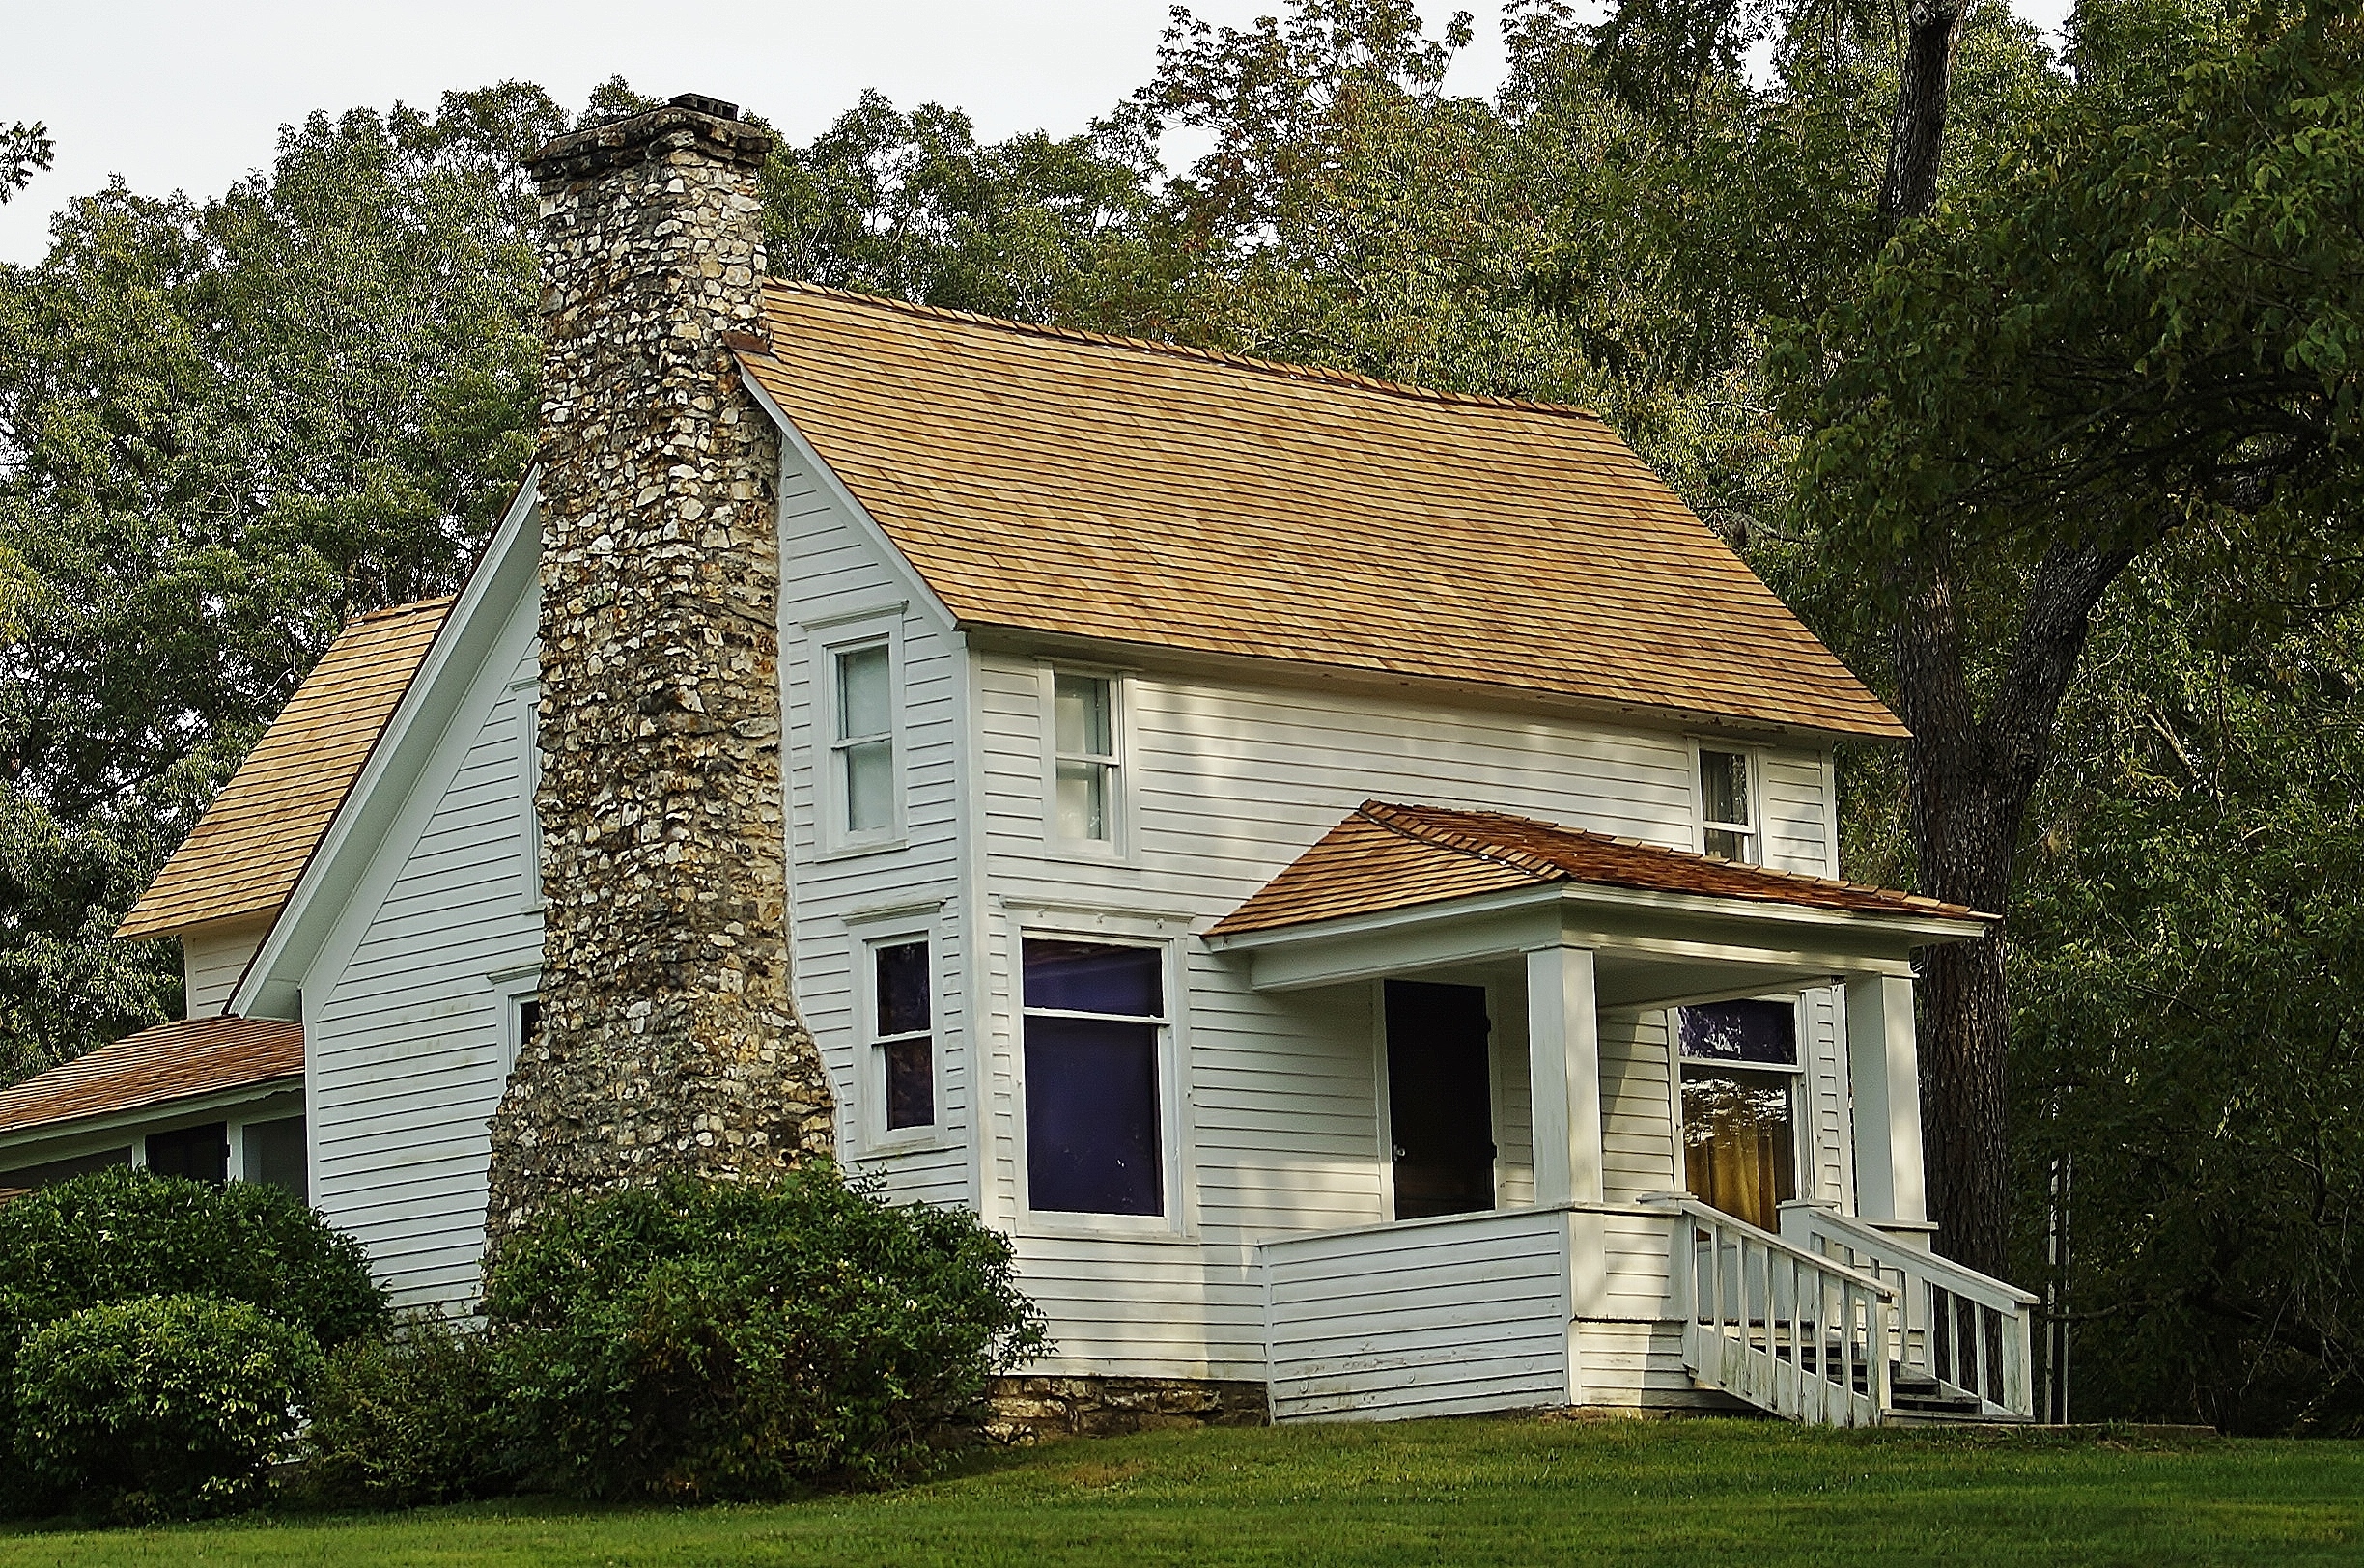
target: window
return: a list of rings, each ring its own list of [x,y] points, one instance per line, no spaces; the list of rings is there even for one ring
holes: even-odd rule
[[[146,1162],[149,1169],[160,1174],[182,1176],[215,1185],[225,1184],[229,1175],[229,1147],[227,1123],[215,1122],[166,1133],[150,1134],[146,1139]]]
[[[885,1127],[889,1132],[933,1126],[937,1122],[931,1012],[930,944],[925,940],[904,940],[874,947],[874,1046],[877,1053]]]
[[[1166,1212],[1159,1065],[1163,1013],[1163,949],[1027,938],[1022,948],[1028,1203],[1033,1210],[1154,1217]]]
[[[889,838],[894,829],[896,786],[893,731],[893,678],[891,649],[883,641],[832,651],[831,658],[834,689],[831,762],[836,831],[849,842]]]
[[[1114,684],[1103,675],[1070,675],[1063,670],[1051,679],[1051,712],[1057,754],[1053,806],[1060,838],[1081,844],[1114,844],[1116,840],[1116,699]]]
[[[1688,1190],[1708,1204],[1766,1230],[1779,1230],[1779,1205],[1797,1196],[1794,1107],[1799,1070],[1795,1006],[1788,1001],[1743,1000],[1681,1008],[1678,1026],[1685,1176]]]
[[[301,1116],[245,1124],[242,1131],[244,1180],[276,1186],[301,1199],[308,1199],[307,1177],[306,1122]]]
[[[1750,756],[1745,753],[1700,748],[1700,805],[1703,835],[1702,848],[1705,854],[1744,863],[1757,862],[1757,833]]]

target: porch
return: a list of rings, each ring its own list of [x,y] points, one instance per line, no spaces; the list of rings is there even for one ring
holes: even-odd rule
[[[1918,945],[1978,935],[1984,917],[1906,895],[1746,867],[1515,819],[1369,803],[1209,934],[1209,945],[1241,958],[1257,992],[1322,997],[1341,987],[1378,988],[1382,1091],[1375,1133],[1391,1222],[1266,1238],[1257,1248],[1275,1419],[1432,1414],[1547,1405],[1746,1404],[1799,1420],[1857,1425],[1906,1418],[2027,1418],[2031,1297],[1930,1254],[1923,1187],[1910,955]]]

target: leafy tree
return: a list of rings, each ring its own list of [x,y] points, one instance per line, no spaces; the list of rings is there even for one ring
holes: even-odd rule
[[[112,942],[111,928],[348,614],[453,588],[526,465],[538,366],[533,264],[523,232],[533,208],[517,158],[567,121],[538,88],[507,85],[445,98],[436,111],[318,115],[284,132],[276,165],[208,203],[142,198],[119,184],[68,205],[41,266],[0,270],[0,599],[14,626],[0,654],[0,1079],[22,1075],[177,1009],[178,968],[164,944]]]
[[[35,173],[52,168],[54,158],[54,144],[42,123],[17,122],[0,128],[0,206],[29,183]]]

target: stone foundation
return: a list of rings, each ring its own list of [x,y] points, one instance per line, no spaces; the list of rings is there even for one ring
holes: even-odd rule
[[[1024,1444],[1068,1437],[1119,1435],[1144,1431],[1220,1426],[1262,1426],[1270,1422],[1266,1386],[1257,1382],[1112,1377],[1013,1377],[997,1380],[985,1434],[997,1442]]]
[[[540,1040],[522,1053],[493,1122],[487,1235],[494,1246],[550,1197],[648,1182],[667,1173],[754,1179],[832,1148],[833,1104],[817,1050],[794,1009],[788,962],[774,499],[778,433],[743,385],[726,338],[761,330],[760,168],[773,139],[714,100],[690,99],[553,140],[527,162],[539,185],[545,346],[540,430],[542,832],[545,924]]]

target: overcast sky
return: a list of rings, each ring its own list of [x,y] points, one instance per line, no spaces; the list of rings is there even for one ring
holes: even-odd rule
[[[906,107],[929,99],[967,108],[988,140],[1033,127],[1072,133],[1152,75],[1168,0],[758,0],[723,6],[665,0],[5,0],[7,47],[0,51],[0,124],[42,120],[59,147],[56,166],[0,210],[0,261],[38,262],[45,247],[49,215],[66,198],[97,189],[114,173],[142,192],[211,195],[272,159],[278,128],[315,109],[434,102],[442,91],[517,78],[537,82],[576,109],[593,85],[618,73],[654,97],[693,90],[751,106],[795,139],[808,139],[871,86]],[[1478,40],[1455,66],[1450,90],[1482,95],[1498,84],[1503,67],[1492,0],[1458,0],[1478,15]],[[1282,8],[1278,0],[1194,0],[1193,11],[1212,22],[1239,25]],[[2016,0],[2019,11],[2050,26],[2068,0]],[[1449,0],[1422,0],[1421,11],[1437,26],[1457,8]]]

